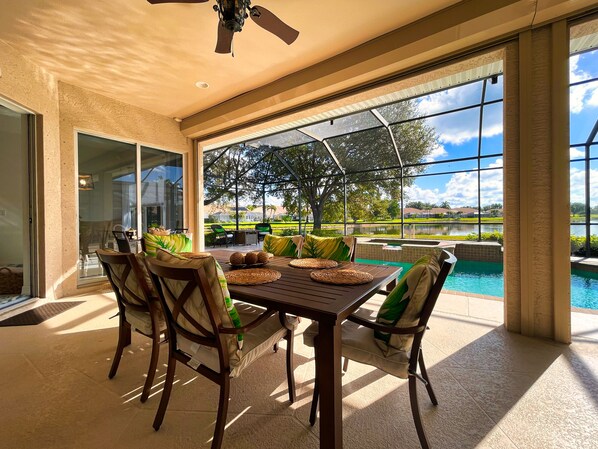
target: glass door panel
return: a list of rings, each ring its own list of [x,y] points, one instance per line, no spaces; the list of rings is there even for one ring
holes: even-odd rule
[[[79,219],[79,280],[87,280],[104,274],[95,254],[96,249],[117,248],[112,232],[114,227],[137,228],[136,203],[136,145],[79,133],[78,138],[78,173]]]
[[[11,305],[16,302],[30,298],[31,293],[31,273],[29,212],[29,159],[28,114],[15,111],[0,105],[0,232],[2,236],[2,242],[0,246],[0,308]]]
[[[141,189],[142,231],[145,232],[149,226],[162,226],[173,231],[184,227],[183,214],[183,155],[146,147],[141,147]]]

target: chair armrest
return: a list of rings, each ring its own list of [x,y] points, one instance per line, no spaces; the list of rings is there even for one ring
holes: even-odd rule
[[[239,334],[247,332],[252,329],[258,326],[276,313],[276,310],[271,309],[267,309],[255,319],[249,323],[239,328],[219,327],[219,331],[224,334]]]
[[[394,334],[416,334],[424,332],[426,328],[425,326],[419,326],[403,328],[399,328],[394,326],[386,325],[370,321],[362,318],[356,315],[350,315],[347,319],[360,325],[379,331]]]

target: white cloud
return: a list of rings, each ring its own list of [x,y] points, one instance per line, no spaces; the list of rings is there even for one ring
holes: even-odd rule
[[[437,143],[430,153],[425,159],[425,162],[432,162],[438,159],[448,155],[448,154],[444,146],[439,143]]]
[[[585,203],[585,170],[572,167],[570,171],[570,202],[580,202]],[[598,204],[598,181],[598,169],[590,169],[590,203],[592,207]]]
[[[417,185],[417,179],[415,184],[406,188],[405,190],[407,201],[419,201],[433,203],[439,203],[447,200],[452,207],[476,206],[478,199],[477,172],[453,174],[445,185],[442,187],[431,189],[425,189]],[[481,171],[481,187],[480,185],[482,205],[486,205],[494,203],[503,203],[503,170]],[[494,168],[502,167],[503,163],[502,157],[489,165],[489,167]]]
[[[585,151],[577,148],[570,148],[570,158],[573,159],[581,158],[585,157]]]
[[[571,113],[578,114],[582,112],[586,107],[591,106],[593,107],[598,106],[598,83],[589,83],[572,87],[570,90],[570,109]],[[570,82],[573,83],[586,80],[591,78],[591,75],[579,67],[579,60],[581,55],[575,55],[570,58]]]
[[[427,124],[435,128],[439,136],[439,142],[460,145],[479,136],[479,109],[475,108],[426,119]],[[418,100],[418,107],[423,114],[427,115],[477,104],[481,102],[481,85],[477,83],[472,83],[425,96]],[[502,108],[498,105],[492,105],[484,108],[484,122],[483,133],[484,137],[491,137],[503,133]]]

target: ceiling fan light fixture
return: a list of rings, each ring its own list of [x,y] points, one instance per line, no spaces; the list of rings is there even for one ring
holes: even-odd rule
[[[202,81],[197,81],[195,84],[196,87],[200,89],[207,89],[209,86],[210,85],[206,82]]]

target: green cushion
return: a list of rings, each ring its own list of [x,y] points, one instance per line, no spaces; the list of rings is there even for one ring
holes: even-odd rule
[[[433,255],[426,255],[419,259],[401,279],[398,284],[388,296],[380,308],[377,317],[376,322],[397,327],[407,327],[416,326],[428,295],[439,274],[440,269],[437,257]],[[410,350],[414,335],[395,335],[375,330],[374,337],[376,342],[387,357],[399,351],[406,351]]]
[[[352,252],[354,248],[354,237],[350,236],[328,237],[318,237],[310,234],[306,235],[301,254],[301,258],[316,258],[329,259],[339,261],[347,261],[351,260]]]
[[[293,257],[297,257],[299,256],[303,239],[301,235],[293,236],[276,236],[268,234],[264,237],[263,248],[264,251],[271,253],[275,256]]]
[[[270,232],[271,229],[270,226],[264,226],[256,225],[255,229],[261,232]]]
[[[211,256],[198,259],[189,259],[184,257],[179,254],[175,254],[162,249],[157,249],[157,259],[169,263],[194,268],[202,267],[206,270],[213,296],[216,301],[217,306],[222,306],[231,322],[234,327],[238,328],[242,327],[241,319],[228,290],[227,283],[223,270],[216,260]],[[195,294],[196,305],[201,305],[200,309],[190,313],[198,322],[208,329],[212,328],[208,316],[202,316],[202,312],[204,307],[203,300],[200,296],[197,289]],[[236,338],[237,342],[238,348],[242,350],[243,342],[243,334],[237,334]],[[194,332],[194,328],[187,328],[184,324],[180,324],[189,331]],[[227,320],[223,319],[223,323],[226,327]],[[220,313],[222,319],[223,311],[221,308]],[[218,300],[222,297],[222,303]]]
[[[162,248],[174,253],[189,252],[192,250],[192,240],[190,234],[174,234],[163,236],[147,233],[143,233],[147,256],[148,255],[156,258],[156,252],[158,248]]]

